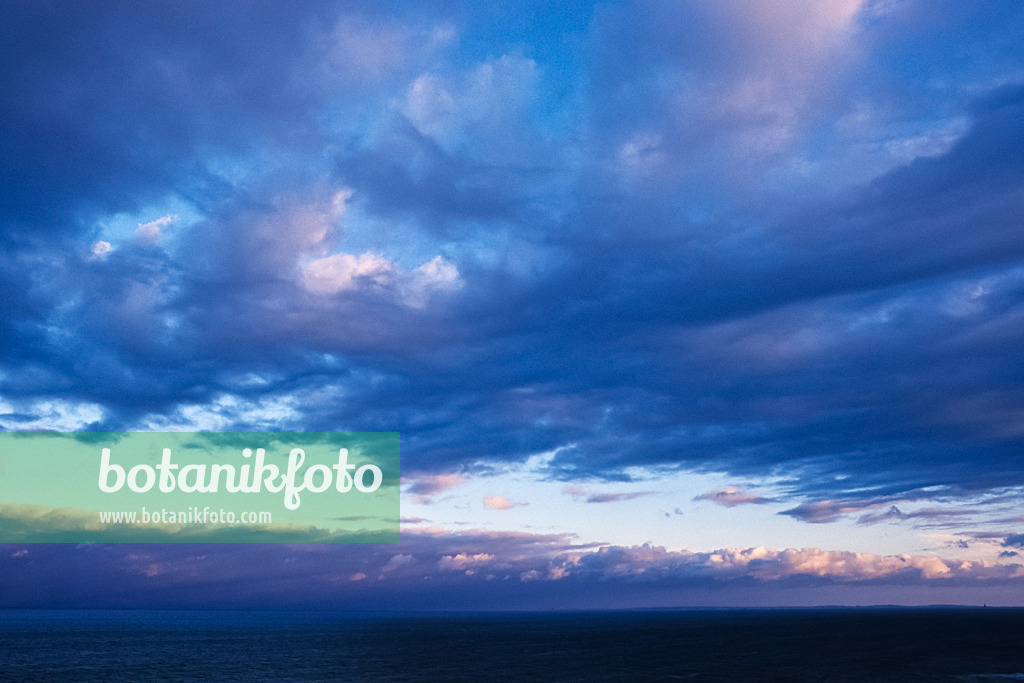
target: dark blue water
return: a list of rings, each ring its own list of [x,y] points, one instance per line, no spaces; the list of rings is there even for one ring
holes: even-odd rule
[[[982,609],[893,609],[642,612],[401,616],[252,612],[232,612],[20,610],[0,612],[0,680],[248,681],[253,680],[439,681],[484,680],[531,681],[989,681],[1024,680],[1024,610]]]

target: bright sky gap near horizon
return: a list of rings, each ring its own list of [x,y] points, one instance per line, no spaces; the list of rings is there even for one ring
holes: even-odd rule
[[[402,433],[402,542],[366,546],[0,545],[0,606],[278,606],[328,603],[365,609],[638,607],[743,605],[1024,603],[1024,3],[901,0],[540,3],[229,2],[213,4],[7,2],[0,30],[0,302],[0,428],[6,431],[377,431]]]

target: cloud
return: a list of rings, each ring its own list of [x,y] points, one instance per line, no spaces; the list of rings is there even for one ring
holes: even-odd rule
[[[614,493],[590,494],[584,502],[591,503],[601,503],[616,502],[630,500],[647,495],[651,495],[651,492],[642,492]]]
[[[426,32],[416,30],[399,22],[376,23],[371,17],[353,15],[339,17],[331,27],[319,36],[319,45],[326,56],[317,75],[322,83],[364,87],[384,81],[443,45],[454,37],[450,27],[441,26]]]
[[[426,523],[431,520],[423,518],[417,517],[400,517],[400,524],[417,524]]]
[[[282,142],[305,146],[297,121],[316,127],[306,108],[352,82],[336,77],[345,73],[360,78],[368,72],[353,62],[332,64],[333,82],[308,77],[329,60],[322,43],[305,41],[325,9],[315,2],[296,12],[283,12],[268,6],[248,16],[241,5],[229,3],[220,12],[196,6],[187,12],[139,7],[124,11],[106,5],[54,15],[45,7],[24,6],[9,14],[7,41],[17,40],[18,49],[5,54],[1,65],[16,104],[4,114],[9,124],[18,123],[20,133],[7,141],[31,180],[17,180],[3,198],[7,218],[51,234],[68,231],[75,224],[63,220],[89,208],[131,207],[183,184],[181,174],[199,171],[195,189],[200,196],[211,190],[204,177],[205,160],[194,158],[199,149],[216,154],[240,154],[254,139],[263,142],[265,151]],[[389,30],[368,16],[362,21],[364,42]],[[44,166],[53,153],[51,132],[59,130],[64,163]],[[346,23],[337,8],[326,13],[340,24]],[[94,48],[101,39],[109,48],[101,52]],[[42,83],[62,83],[58,89],[43,88]]]
[[[512,507],[527,505],[527,503],[522,503],[514,502],[503,496],[497,495],[488,495],[484,497],[483,502],[484,508],[494,510],[508,510],[514,508]]]
[[[393,262],[372,253],[367,252],[357,257],[350,254],[336,254],[313,261],[304,269],[303,284],[307,290],[316,294],[336,294],[343,291],[364,288],[378,288],[384,290],[391,290],[400,301],[415,308],[422,308],[433,293],[454,291],[462,286],[457,267],[439,255],[407,274],[401,272]]]
[[[538,130],[530,125],[529,117],[538,97],[538,65],[532,60],[516,56],[505,55],[479,64],[467,72],[448,79],[432,73],[422,75],[411,84],[407,92],[403,109],[410,122],[423,134],[435,141],[448,153],[469,155],[476,161],[502,162],[512,160],[518,163],[535,156],[546,147]],[[472,144],[486,139],[487,145]]]
[[[463,553],[454,556],[448,555],[442,557],[438,565],[440,570],[445,571],[464,571],[470,574],[478,568],[486,566],[494,560],[495,556],[489,553],[480,553],[472,555],[468,555]]]
[[[923,520],[927,523],[936,523],[945,524],[963,518],[971,519],[978,511],[961,509],[925,508],[906,513],[902,511],[896,506],[892,505],[884,512],[868,513],[862,516],[857,520],[857,524],[874,524],[884,521],[890,521]]]
[[[248,12],[238,5],[187,12],[151,7],[74,9],[57,16],[31,2],[10,11],[2,70],[9,87],[3,174],[0,270],[3,426],[10,429],[354,429],[400,431],[412,495],[438,495],[426,477],[503,465],[555,450],[545,474],[565,481],[626,480],[635,471],[714,470],[743,481],[780,476],[793,518],[824,522],[860,511],[865,525],[904,500],[966,499],[1024,484],[1019,459],[1024,273],[1020,219],[1022,90],[1012,45],[1023,29],[1014,3],[932,10],[923,4],[793,3],[769,12],[733,2],[708,6],[655,2],[602,6],[559,28],[543,50],[499,40],[479,54],[465,38],[486,23],[472,8],[310,5]],[[636,499],[635,492],[591,494],[592,503]],[[125,234],[110,235],[113,216],[130,216]],[[719,503],[752,494],[709,492]]]
[[[416,560],[414,556],[400,553],[392,556],[379,570],[384,573],[394,572],[403,568],[404,567],[414,564]]]
[[[728,486],[721,489],[717,489],[713,491],[697,496],[694,500],[708,500],[727,507],[734,507],[739,505],[752,504],[763,504],[771,501],[765,498],[753,495],[736,486]]]
[[[508,510],[513,507],[513,503],[503,496],[488,495],[484,497],[483,502],[484,508],[495,510]]]
[[[176,215],[167,215],[145,223],[140,223],[135,231],[134,238],[140,242],[151,244],[157,244],[161,241],[163,229],[170,225],[180,221],[180,217]]]
[[[419,504],[424,505],[432,504],[434,497],[466,482],[466,476],[459,474],[439,474],[437,475],[420,475],[411,480],[411,484],[406,488],[405,493],[414,497],[413,499]]]
[[[1010,534],[1005,537],[1002,542],[1003,547],[1015,547],[1024,548],[1024,534]]]
[[[95,403],[77,402],[60,399],[45,399],[8,401],[0,398],[0,424],[8,431],[55,431],[66,432],[86,430],[103,422],[105,412],[103,406]]]
[[[330,294],[357,287],[361,282],[385,286],[394,278],[394,265],[385,259],[368,252],[358,257],[348,254],[337,254],[314,261],[306,268],[304,280],[305,287],[313,292]]]
[[[582,498],[587,503],[607,503],[630,500],[649,495],[653,493],[649,491],[622,492],[616,493],[600,493],[588,492],[585,486],[575,485],[566,487],[565,492],[575,498]]]
[[[834,99],[841,98],[834,85],[857,64],[860,0],[825,6],[799,1],[767,12],[742,2],[717,3],[714,7],[700,7],[668,2],[642,3],[600,7],[595,18],[597,73],[595,80],[603,105],[596,108],[610,143],[609,157],[645,161],[616,169],[618,178],[633,187],[673,187],[688,195],[699,186],[713,185],[717,195],[718,182],[754,183],[754,172],[775,174],[780,154],[798,152],[803,132],[832,109]],[[636,97],[647,103],[644,113],[630,112],[630,101]],[[641,157],[631,152],[646,149]]]
[[[839,520],[842,516],[871,507],[878,507],[879,503],[869,504],[847,501],[826,500],[803,503],[793,508],[779,512],[778,514],[786,515],[807,523],[831,523]],[[884,515],[891,515],[894,505]]]
[[[146,606],[169,605],[246,606],[314,606],[327,599],[340,606],[400,609],[508,609],[541,605],[593,607],[690,604],[736,604],[730,600],[793,600],[796,588],[871,601],[897,590],[905,602],[925,604],[939,596],[983,596],[993,605],[1004,590],[1019,591],[1024,569],[1020,564],[955,560],[929,555],[883,555],[814,549],[729,548],[710,551],[669,550],[656,546],[589,546],[575,544],[570,536],[480,531],[427,533],[406,530],[400,544],[322,545],[155,545],[151,544],[33,545],[29,556],[15,556],[26,547],[8,545],[0,570],[8,589],[2,599],[4,606]],[[40,590],[58,584],[63,590]]]

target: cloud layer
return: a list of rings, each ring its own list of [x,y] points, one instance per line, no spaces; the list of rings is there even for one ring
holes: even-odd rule
[[[154,7],[94,3],[86,10],[29,2],[10,8],[0,40],[3,83],[0,209],[0,344],[0,425],[7,429],[259,429],[401,431],[405,471],[424,476],[409,492],[430,498],[444,489],[452,472],[474,472],[556,450],[546,474],[563,480],[622,479],[635,467],[711,471],[778,481],[796,519],[822,521],[891,501],[970,498],[1024,487],[1024,233],[1020,226],[1024,197],[1024,81],[1017,48],[1024,38],[1020,3],[807,2],[765,7],[732,1],[705,6],[665,2],[564,6],[526,37],[512,38],[476,7],[321,3]],[[760,502],[739,490],[705,496],[726,506]],[[503,27],[534,15],[530,3],[511,3]],[[883,561],[853,561],[867,576]]]
[[[1011,601],[1024,581],[1024,566],[910,555],[887,556],[810,548],[777,550],[760,547],[703,552],[673,551],[654,546],[584,546],[565,535],[470,531],[454,534],[438,530],[404,532],[400,545],[101,545],[6,545],[0,555],[0,569],[9,580],[2,601],[3,607],[69,605],[86,607],[184,605],[227,607],[324,606],[390,610],[453,608],[520,609],[545,605],[550,608],[637,606],[742,605],[752,591],[767,595],[778,604],[801,604],[803,592],[851,596],[863,602],[881,602],[895,590],[909,603],[961,602],[984,590],[992,602]],[[110,591],[110,581],[119,585],[116,594]]]

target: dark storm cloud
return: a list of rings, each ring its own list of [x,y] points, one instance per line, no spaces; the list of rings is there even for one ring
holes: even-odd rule
[[[986,56],[968,71],[956,71],[922,26],[899,52],[908,64],[935,64],[926,83],[884,56],[900,39],[887,31],[923,8],[911,5],[891,14],[833,5],[778,16],[672,3],[602,7],[594,16],[579,74],[544,63],[543,52],[498,45],[487,55],[449,59],[461,46],[447,15],[377,17],[374,8],[284,7],[67,7],[28,3],[13,5],[0,65],[9,88],[3,99],[4,245],[3,391],[16,414],[52,398],[98,405],[103,417],[82,427],[114,429],[177,426],[401,431],[406,470],[423,476],[472,471],[558,449],[547,474],[560,478],[625,478],[632,465],[779,477],[796,519],[823,523],[874,506],[1023,485],[1020,424],[1024,402],[1024,162],[1024,88],[1006,76],[1006,36],[1022,29],[1014,4],[979,10],[949,8],[936,31]],[[125,239],[100,256],[91,252],[99,217],[148,209],[170,194],[190,203],[198,216],[157,240]],[[374,222],[394,224],[427,254],[407,264],[383,242],[370,257],[347,253],[347,238]],[[453,20],[471,33],[474,19],[468,9]],[[441,254],[456,272],[429,262]]]
[[[617,263],[639,286],[612,272],[607,301],[613,309],[621,298],[648,313],[631,335],[641,350],[678,348],[679,362],[653,353],[643,385],[665,406],[656,414],[676,415],[682,428],[661,431],[657,445],[625,459],[654,461],[704,456],[734,471],[767,471],[771,463],[804,458],[805,476],[836,463],[857,473],[855,488],[882,488],[897,479],[908,489],[951,483],[948,472],[965,468],[970,474],[955,481],[965,488],[1018,484],[1019,430],[1013,429],[1020,393],[1019,350],[1022,175],[1024,167],[1012,150],[1021,148],[1021,89],[1012,87],[993,94],[975,108],[975,125],[945,156],[911,163],[848,193],[850,198],[825,210],[792,214],[767,233],[756,234],[733,253],[712,249],[713,258],[693,267],[694,250],[663,241],[659,255],[645,254],[641,237],[636,264]],[[968,450],[987,462],[976,469],[966,463]],[[602,368],[615,367],[605,355]]]
[[[292,77],[312,31],[317,30],[318,9],[302,14],[268,3],[243,7],[226,5],[213,9],[192,2],[171,9],[104,2],[81,5],[17,2],[6,7],[0,63],[5,83],[2,116],[6,133],[3,138],[3,214],[9,229],[31,227],[35,234],[66,234],[77,229],[77,212],[133,208],[150,196],[178,188],[184,172],[195,172],[193,155],[201,145],[225,151],[238,149],[269,128],[280,134],[288,121],[303,116],[302,104],[310,85]]]
[[[282,148],[303,154],[322,141],[313,109],[336,91],[367,93],[396,65],[387,61],[414,32],[389,16],[385,26],[354,3],[342,8],[314,3],[290,9],[270,3],[210,6],[188,2],[167,9],[100,2],[87,6],[18,2],[6,7],[0,61],[5,90],[0,106],[4,134],[0,140],[0,212],[5,261],[3,326],[6,359],[14,365],[4,389],[8,395],[69,396],[145,410],[159,409],[176,399],[208,400],[210,378],[223,370],[189,327],[181,300],[208,286],[158,249],[123,248],[101,263],[87,261],[94,218],[116,212],[131,213],[174,193],[215,216],[247,193],[209,169],[221,155],[246,155],[256,147],[268,155]],[[166,330],[163,318],[184,324],[178,332]],[[265,362],[278,368],[279,357]]]
[[[510,168],[483,164],[447,152],[401,117],[397,117],[371,149],[358,151],[340,160],[338,172],[341,179],[367,197],[371,207],[386,216],[412,216],[428,225],[439,223],[443,226],[452,219],[471,219],[487,221],[506,221],[516,218],[522,211],[523,197],[515,196],[524,190],[524,181],[531,175],[542,176],[543,169]]]

